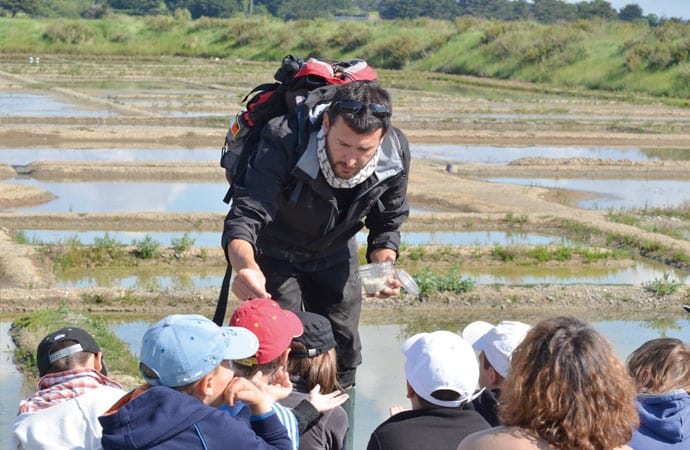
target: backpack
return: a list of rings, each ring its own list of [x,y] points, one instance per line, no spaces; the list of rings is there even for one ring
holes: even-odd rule
[[[248,164],[257,149],[263,127],[273,118],[292,112],[305,100],[309,92],[320,87],[331,85],[340,85],[355,81],[373,81],[377,79],[377,73],[363,59],[355,59],[344,61],[328,61],[323,59],[311,58],[305,62],[299,57],[287,55],[274,75],[275,82],[258,85],[247,94],[242,101],[245,106],[231,118],[229,127],[221,152],[220,165],[225,169],[226,177],[230,187],[223,201],[229,203],[234,192],[234,186],[243,184]]]
[[[263,127],[273,118],[295,111],[299,105],[305,103],[310,92],[315,91],[313,95],[321,101],[327,100],[327,96],[332,94],[333,90],[319,88],[340,85],[355,81],[376,81],[377,73],[363,59],[355,59],[344,61],[330,61],[322,59],[310,58],[305,62],[299,57],[287,55],[274,75],[275,82],[258,85],[247,94],[242,101],[245,106],[230,120],[230,124],[221,153],[220,164],[225,170],[227,180],[230,186],[223,201],[229,203],[235,191],[235,187],[244,185],[248,166],[258,147]],[[213,320],[218,325],[222,327],[227,305],[232,268],[229,262],[221,286],[220,293]]]

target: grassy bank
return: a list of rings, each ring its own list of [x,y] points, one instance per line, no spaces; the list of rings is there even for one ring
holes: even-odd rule
[[[15,359],[17,366],[28,378],[38,380],[38,369],[36,365],[36,349],[43,337],[54,331],[67,326],[73,326],[85,329],[92,334],[101,348],[108,367],[110,376],[128,387],[132,387],[141,381],[138,369],[138,358],[132,355],[124,343],[109,330],[105,319],[66,308],[46,309],[26,314],[14,320],[10,332],[16,344]]]
[[[501,22],[482,19],[459,19],[453,22],[422,19],[408,21],[330,22],[322,20],[286,22],[264,17],[190,20],[166,16],[142,17],[117,16],[99,20],[83,20],[0,18],[0,40],[5,59],[11,55],[75,53],[93,55],[146,56],[174,55],[196,57],[236,58],[260,61],[277,61],[287,54],[322,56],[334,59],[365,57],[375,68],[406,69],[430,72],[459,74],[534,82],[563,87],[578,87],[675,98],[687,106],[690,95],[690,24],[669,22],[659,27],[620,22],[582,21],[570,24],[546,25],[529,22]]]

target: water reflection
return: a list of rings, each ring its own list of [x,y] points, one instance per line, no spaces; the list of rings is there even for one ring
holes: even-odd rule
[[[637,180],[617,179],[613,180],[563,179],[511,178],[491,178],[486,181],[500,183],[557,188],[576,191],[590,192],[600,195],[593,199],[588,199],[578,202],[578,206],[588,209],[636,209],[650,207],[678,207],[690,202],[690,181],[662,180]]]
[[[411,153],[413,158],[428,158],[469,163],[504,165],[521,158],[532,157],[563,158],[597,158],[619,160],[625,159],[635,161],[647,161],[663,159],[677,159],[677,150],[654,150],[590,147],[521,147],[471,146],[439,144],[437,145],[411,145]],[[690,160],[690,152],[683,152],[684,159]]]
[[[401,242],[406,245],[461,245],[465,246],[474,245],[480,246],[499,245],[531,245],[570,244],[569,240],[560,237],[535,234],[497,231],[476,231],[472,232],[401,232]],[[127,244],[144,239],[148,234],[155,241],[165,246],[171,246],[173,240],[181,239],[185,232],[141,232],[119,231],[81,231],[59,230],[32,230],[26,229],[20,231],[28,242],[37,243],[63,243],[74,239],[84,244],[93,244],[95,239],[103,239],[107,232],[108,238],[123,244]],[[191,231],[186,233],[195,246],[212,247],[220,245],[220,232],[199,232]],[[362,245],[366,244],[367,232],[361,232],[357,234],[357,241]]]
[[[580,284],[603,285],[639,285],[663,278],[666,273],[670,273],[673,280],[690,283],[690,274],[650,262],[637,262],[628,267],[598,267],[590,268],[581,266],[567,268],[513,267],[509,269],[501,268],[461,269],[461,278],[471,278],[476,284],[501,285],[565,285]],[[83,268],[54,271],[59,287],[70,288],[101,287],[149,290],[158,289],[195,289],[220,286],[226,267],[191,267],[157,268],[133,267]],[[402,266],[413,275],[428,265],[422,262],[416,263],[408,261]]]
[[[86,182],[66,183],[46,182],[30,179],[13,180],[12,183],[39,187],[48,190],[59,197],[54,200],[39,206],[17,209],[18,211],[35,212],[149,212],[153,211],[168,212],[227,212],[227,205],[221,201],[227,190],[227,184],[217,183],[182,183],[160,182]]]
[[[115,161],[119,162],[140,161],[165,161],[218,162],[220,154],[218,148],[210,149],[135,149],[129,148],[125,149],[115,148],[91,149],[49,148],[36,149],[32,148],[8,149],[0,149],[0,162],[12,165],[26,165],[33,162],[51,160],[88,161]]]
[[[39,117],[45,116],[56,117],[89,116],[110,116],[117,113],[106,110],[90,110],[82,109],[77,105],[61,101],[51,96],[24,93],[8,92],[0,92],[0,116]]]
[[[565,158],[597,158],[619,160],[625,159],[634,161],[671,160],[690,160],[690,152],[674,150],[646,150],[636,149],[584,147],[516,147],[481,146],[466,146],[443,144],[434,145],[414,144],[410,146],[413,158],[424,158],[439,159],[456,162],[504,165],[519,158],[532,157]],[[180,149],[150,149],[142,148],[136,149],[104,148],[82,149],[62,148],[58,149],[48,148],[9,148],[0,150],[0,161],[13,165],[25,165],[35,161],[52,160],[109,161],[182,161],[217,162],[219,158],[219,148]]]
[[[376,324],[367,321],[366,313],[360,328],[363,348],[363,363],[358,370],[356,392],[355,411],[354,448],[365,448],[370,434],[376,426],[388,417],[388,408],[395,403],[408,407],[410,402],[405,398],[404,360],[399,348],[406,338],[416,333],[433,331],[443,329],[459,333],[470,321],[478,319],[459,312],[450,314],[445,312],[441,315],[416,317],[412,318],[408,316],[396,323]],[[595,322],[593,326],[610,339],[618,356],[623,360],[636,348],[649,339],[665,336],[678,338],[690,343],[690,321],[669,317],[660,319],[666,324],[660,329],[656,326],[657,320],[643,321],[623,321]],[[141,336],[149,326],[149,322],[128,322],[130,323],[113,324],[111,328],[128,346],[135,355],[139,352]],[[538,318],[527,319],[505,315],[500,317],[482,317],[482,319],[494,322],[507,319],[516,319],[534,323]]]
[[[9,335],[10,322],[4,321],[0,321],[0,427],[1,433],[0,446],[4,449],[10,449],[10,435],[11,425],[14,421],[18,409],[19,401],[29,396],[33,391],[35,387],[27,385],[22,374],[18,372],[13,362],[15,346]]]

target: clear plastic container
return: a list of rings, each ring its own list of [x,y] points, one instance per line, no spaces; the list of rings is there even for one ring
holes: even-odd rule
[[[408,273],[401,269],[396,269],[393,263],[386,261],[384,262],[370,263],[359,268],[360,276],[362,282],[362,286],[366,294],[372,295],[389,286],[389,279],[396,279],[400,282],[402,287],[410,294],[416,296],[419,294],[419,289],[415,281]]]

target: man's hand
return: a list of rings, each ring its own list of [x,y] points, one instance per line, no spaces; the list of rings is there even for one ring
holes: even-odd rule
[[[373,294],[369,294],[368,296],[378,298],[387,298],[397,296],[400,294],[400,290],[401,284],[397,278],[392,278],[387,281],[388,286]],[[371,252],[370,257],[371,262],[381,262],[388,261],[392,263],[395,263],[397,256],[395,251],[387,248],[380,248]]]
[[[239,300],[250,300],[256,298],[271,298],[271,295],[265,290],[266,280],[264,274],[257,268],[245,268],[237,271],[232,283],[232,292]]]
[[[309,393],[309,401],[318,412],[325,412],[335,408],[343,404],[349,399],[349,395],[338,390],[328,394],[320,394],[320,385],[317,384]]]
[[[256,262],[254,255],[254,249],[250,243],[239,239],[233,239],[228,245],[227,252],[230,263],[236,274],[233,280],[231,290],[236,297],[241,300],[248,300],[256,298],[270,298],[271,296],[266,290],[266,280],[265,276]]]

